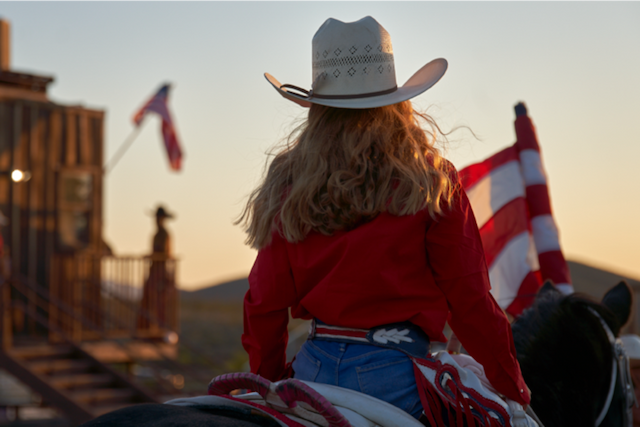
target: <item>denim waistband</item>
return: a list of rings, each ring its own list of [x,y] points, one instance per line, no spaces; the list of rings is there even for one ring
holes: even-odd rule
[[[372,345],[401,351],[412,357],[424,359],[430,355],[430,340],[426,333],[419,327],[409,322],[394,323],[379,326],[369,329],[362,329],[341,327],[328,325],[314,318],[311,324],[308,340],[319,340]]]

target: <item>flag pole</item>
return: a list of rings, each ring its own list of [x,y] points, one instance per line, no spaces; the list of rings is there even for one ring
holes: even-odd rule
[[[107,162],[103,168],[103,174],[105,175],[109,173],[114,167],[125,153],[130,147],[139,133],[142,126],[144,119],[144,115],[141,121],[133,130],[128,136],[118,150],[112,157],[109,162]]]

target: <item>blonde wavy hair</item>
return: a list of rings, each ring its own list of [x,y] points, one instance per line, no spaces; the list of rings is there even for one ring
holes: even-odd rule
[[[284,146],[277,150],[262,182],[250,195],[247,203],[235,224],[241,224],[246,227],[248,245],[260,249],[268,245],[275,229],[289,242],[300,242],[313,230],[329,236],[335,231],[352,229],[384,212],[399,216],[414,214],[426,208],[434,219],[451,201],[455,190],[452,175],[453,167],[440,155],[435,142],[446,137],[432,118],[427,115],[416,112],[409,101],[393,105],[370,109],[341,109],[312,104],[307,119],[291,133]]]

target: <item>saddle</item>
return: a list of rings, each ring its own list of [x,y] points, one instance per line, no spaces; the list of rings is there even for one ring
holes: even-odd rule
[[[203,406],[212,408],[233,409],[262,415],[278,422],[280,426],[307,427],[421,427],[425,424],[395,406],[363,393],[335,386],[292,379],[288,379],[273,383],[259,376],[248,373],[232,373],[214,378],[210,384],[207,396],[171,400],[165,404],[185,406]],[[537,423],[523,411],[522,407],[515,402],[503,400],[482,382],[475,373],[482,375],[468,360],[458,358],[460,365],[447,352],[438,352],[431,358],[413,362],[427,384],[421,385],[438,393],[441,399],[454,405],[460,423],[463,417],[471,426],[540,427]],[[233,396],[229,394],[236,389],[246,389],[254,392]],[[431,425],[445,426],[444,419],[430,420]],[[433,413],[438,403],[434,402],[434,408],[428,409]]]
[[[423,427],[423,424],[404,411],[388,403],[371,396],[352,390],[330,385],[293,379],[288,379],[273,383],[252,373],[232,373],[216,377],[210,384],[208,396],[174,399],[165,404],[184,406],[212,407],[229,409],[234,408],[240,411],[249,411],[253,414],[259,413],[278,422],[282,426],[301,427],[390,427],[394,426]],[[238,388],[256,391],[234,396],[228,393]]]

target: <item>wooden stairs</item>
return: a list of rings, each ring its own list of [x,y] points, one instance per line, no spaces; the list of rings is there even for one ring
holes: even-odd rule
[[[25,346],[18,346],[0,351],[0,366],[42,396],[43,401],[57,408],[74,425],[80,424],[102,414],[127,406],[140,403],[157,402],[152,396],[120,374],[71,343],[64,344],[44,344]]]

